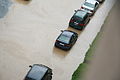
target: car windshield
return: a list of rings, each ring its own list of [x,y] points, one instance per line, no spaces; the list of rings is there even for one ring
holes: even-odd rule
[[[47,71],[48,69],[45,67],[41,67],[36,65],[35,67],[34,65],[28,75],[28,77],[32,79],[33,80],[41,80]]]
[[[86,2],[85,1],[84,5],[89,7],[94,8],[94,4],[93,4]]]
[[[60,41],[64,43],[69,44],[70,38],[70,37],[65,35],[61,35],[58,39]]]
[[[86,14],[86,12],[80,11],[79,11],[76,13],[75,14],[74,18],[80,21],[82,21],[84,17]]]
[[[73,19],[78,22],[80,21],[84,21],[83,20],[81,17],[75,16],[74,15]]]

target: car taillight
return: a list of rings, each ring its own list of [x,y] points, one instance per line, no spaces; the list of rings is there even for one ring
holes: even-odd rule
[[[84,7],[81,7],[81,9],[84,9]]]
[[[79,26],[84,26],[84,24],[79,24]]]
[[[71,18],[70,22],[74,22],[73,18],[72,20]]]
[[[58,40],[54,41],[57,42],[58,42]]]

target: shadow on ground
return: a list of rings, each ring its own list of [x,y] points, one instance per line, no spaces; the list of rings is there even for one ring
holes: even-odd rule
[[[26,0],[14,0],[17,2],[21,4],[27,5],[28,4],[32,1],[30,0],[26,1],[28,0],[24,1]]]
[[[83,31],[85,30],[80,31],[82,30],[78,30],[71,27],[68,27],[67,30],[70,30],[77,33],[78,35],[79,36],[82,32]]]
[[[70,51],[71,50],[67,51],[54,47],[53,50],[53,54],[56,56],[61,58],[65,58],[67,55],[67,53],[68,55]]]

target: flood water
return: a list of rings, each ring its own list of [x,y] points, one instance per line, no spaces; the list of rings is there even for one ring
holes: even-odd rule
[[[28,65],[37,64],[43,64],[53,69],[53,79],[51,80],[70,80],[72,76],[73,73],[79,65],[79,64],[83,62],[85,56],[85,52],[89,49],[89,45],[92,41],[96,35],[95,32],[100,30],[97,28],[99,27],[100,28],[104,21],[105,16],[106,17],[109,10],[112,6],[115,0],[106,0],[106,1],[96,13],[95,15],[87,26],[84,31],[80,31],[69,28],[68,27],[68,23],[70,19],[73,14],[75,9],[79,8],[83,2],[83,0],[75,0],[77,1],[71,0],[50,0],[52,1],[44,0],[33,0],[27,4],[23,2],[16,0],[12,0],[12,4],[9,11],[8,12],[5,17],[0,19],[0,80],[23,80],[29,69]],[[60,49],[54,47],[54,44],[56,39],[61,32],[59,31],[62,30],[66,30],[64,29],[69,29],[74,31],[78,33],[79,37],[76,43],[72,48],[70,51],[64,51]],[[95,26],[95,24],[99,26],[98,27]],[[102,13],[101,12],[105,11],[106,12]],[[103,16],[104,18],[100,17]],[[91,36],[94,35],[94,37]]]
[[[10,0],[0,0],[0,18],[3,18],[7,13],[8,12],[9,8],[12,3]]]

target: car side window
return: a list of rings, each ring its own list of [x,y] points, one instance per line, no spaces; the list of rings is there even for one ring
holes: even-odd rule
[[[96,2],[95,7],[97,7],[98,3],[97,4]]]
[[[84,18],[85,21],[87,18],[87,14]]]
[[[43,77],[42,80],[47,80],[48,76],[48,70]]]
[[[76,37],[76,36],[74,33],[73,38],[74,41]]]
[[[74,37],[72,35],[70,42],[73,42],[74,41]]]

